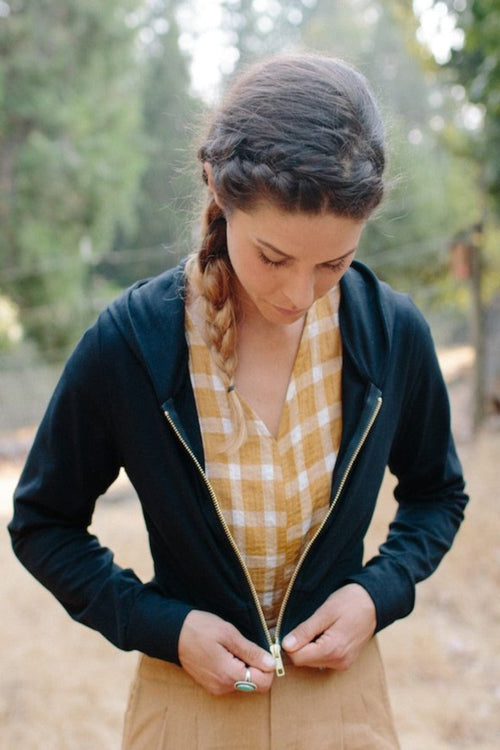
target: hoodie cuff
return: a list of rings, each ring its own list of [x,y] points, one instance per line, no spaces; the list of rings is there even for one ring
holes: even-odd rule
[[[131,611],[126,629],[126,650],[137,650],[151,657],[160,659],[180,665],[178,654],[178,644],[181,628],[188,613],[192,610],[191,606],[177,600],[166,598],[154,584],[147,584],[137,598]]]
[[[345,583],[356,583],[362,586],[371,597],[375,605],[377,621],[376,632],[380,631],[396,620],[406,617],[413,610],[415,602],[415,585],[405,569],[393,561],[382,557],[375,557],[367,563],[365,567],[358,573],[348,578]]]

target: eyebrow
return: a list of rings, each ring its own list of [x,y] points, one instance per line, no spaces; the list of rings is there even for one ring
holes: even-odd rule
[[[256,236],[256,242],[269,249],[284,258],[290,259],[294,259],[292,256],[277,248],[270,243]],[[322,262],[320,265],[324,265],[337,262],[346,258],[352,254],[357,251],[357,246],[352,249],[344,254],[335,258]]]

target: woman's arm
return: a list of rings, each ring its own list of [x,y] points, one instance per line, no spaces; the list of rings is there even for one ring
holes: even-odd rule
[[[387,466],[398,480],[394,493],[398,505],[396,514],[389,528],[388,535],[375,557],[369,560],[361,572],[348,580],[364,587],[375,602],[377,613],[377,630],[384,628],[396,619],[406,616],[414,606],[415,585],[433,573],[450,547],[464,517],[464,511],[468,501],[461,465],[457,455],[451,430],[449,399],[428,327],[419,313],[415,313],[416,327],[412,337],[408,337],[405,358],[408,375],[405,387],[405,395]]]
[[[451,433],[449,403],[447,393],[428,328],[419,314],[412,319],[417,322],[415,334],[406,338],[406,348],[400,366],[396,365],[396,371],[409,373],[405,383],[405,396],[390,454],[389,467],[399,480],[395,492],[398,508],[386,540],[375,557],[368,561],[359,573],[350,576],[345,585],[329,597],[310,618],[295,628],[283,642],[284,649],[289,650],[295,663],[303,665],[342,668],[342,664],[349,665],[372,634],[409,613],[413,609],[416,583],[432,574],[450,547],[462,520],[468,498],[464,491],[464,480]]]
[[[127,650],[137,649],[155,657],[176,661],[179,633],[190,607],[182,602],[166,598],[154,583],[142,583],[132,570],[119,567],[114,561],[112,552],[100,544],[97,538],[88,531],[97,497],[103,494],[117,476],[121,462],[108,410],[110,399],[106,383],[106,373],[100,359],[98,327],[94,326],[84,337],[68,362],[41,424],[15,493],[15,512],[9,528],[15,553],[30,572],[51,591],[74,619],[97,630],[118,647]]]

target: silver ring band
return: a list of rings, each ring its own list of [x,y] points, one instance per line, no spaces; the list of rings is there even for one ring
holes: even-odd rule
[[[257,690],[257,686],[251,679],[251,672],[248,666],[245,671],[245,676],[244,680],[234,682],[235,689],[241,692],[253,692]]]

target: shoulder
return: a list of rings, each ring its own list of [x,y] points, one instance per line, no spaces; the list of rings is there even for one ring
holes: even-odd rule
[[[361,371],[366,373],[375,383],[383,382],[389,368],[400,362],[411,359],[415,362],[426,353],[431,353],[433,346],[428,324],[409,296],[394,290],[386,283],[379,280],[373,272],[361,262],[355,261],[342,279],[341,286],[340,320],[344,346]]]
[[[108,311],[111,317],[120,328],[125,328],[131,323],[136,327],[146,320],[149,324],[162,316],[177,310],[183,310],[184,304],[185,286],[184,263],[168,270],[158,276],[148,279],[138,281],[128,289],[109,306]]]
[[[181,346],[184,336],[184,278],[182,266],[178,266],[154,278],[139,281],[126,290],[101,312],[94,324],[87,329],[76,346],[67,363],[67,369],[77,381],[81,373],[88,380],[89,370],[105,372],[108,367],[115,373],[118,363],[124,366],[135,360],[148,368],[149,363],[166,351],[173,352],[177,341]]]
[[[388,283],[381,281],[369,267],[359,261],[354,261],[342,280],[342,295],[344,304],[358,315],[365,318],[367,323],[374,323],[376,319],[385,326],[389,332],[399,327],[414,329],[428,330],[428,325],[423,315],[413,301],[410,295],[395,290]]]

